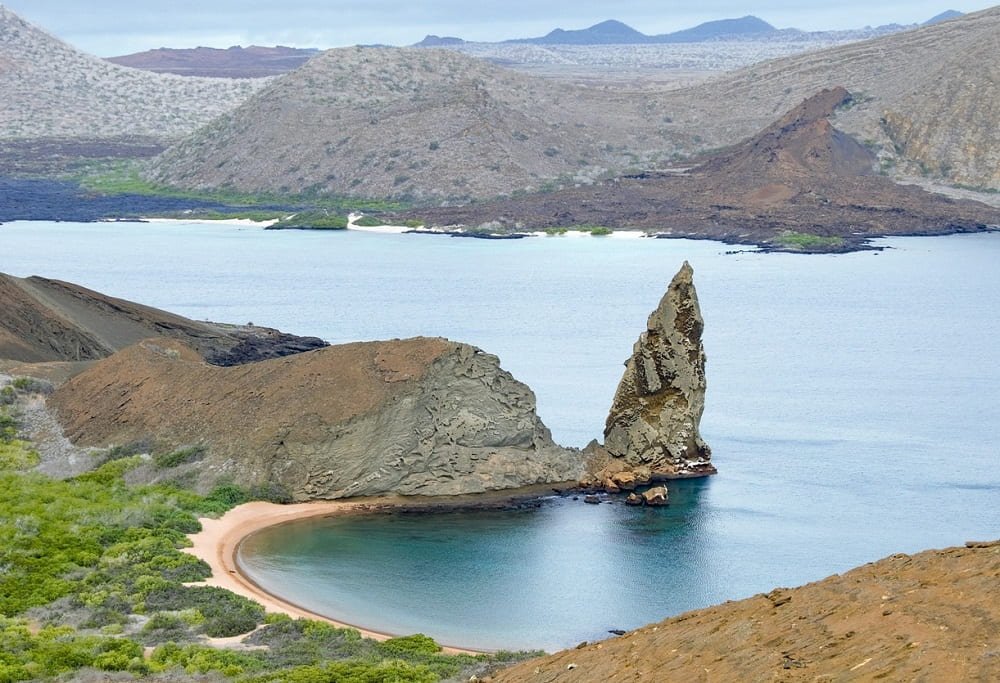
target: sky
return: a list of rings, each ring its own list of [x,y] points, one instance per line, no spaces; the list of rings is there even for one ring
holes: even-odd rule
[[[780,28],[796,27],[805,30],[843,29],[892,23],[920,23],[949,8],[969,13],[993,5],[988,1],[939,0],[807,2],[784,0],[702,0],[696,3],[659,0],[620,0],[616,2],[585,0],[479,0],[440,0],[433,2],[411,0],[93,0],[0,0],[8,9],[80,49],[99,56],[113,56],[162,47],[224,47],[253,44],[327,48],[359,44],[411,45],[428,34],[456,36],[469,40],[493,41],[542,35],[557,27],[569,29],[585,28],[606,19],[617,19],[649,35],[689,28],[701,22],[753,14]]]

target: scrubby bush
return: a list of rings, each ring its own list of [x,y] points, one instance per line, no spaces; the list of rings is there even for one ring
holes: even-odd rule
[[[196,609],[205,619],[200,631],[211,637],[229,637],[249,632],[264,620],[264,610],[260,605],[224,589],[208,586],[185,586],[176,584],[155,589],[145,597],[145,607],[147,611],[173,611],[187,609]]]
[[[201,445],[197,445],[186,448],[180,449],[167,453],[162,453],[154,455],[153,460],[154,464],[157,468],[164,469],[171,468],[186,464],[202,458],[206,453],[206,447]]]

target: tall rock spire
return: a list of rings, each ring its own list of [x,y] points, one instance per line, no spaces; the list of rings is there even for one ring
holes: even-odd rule
[[[615,395],[604,432],[606,449],[611,458],[611,470],[622,469],[649,475],[654,479],[706,475],[717,472],[710,462],[711,450],[699,434],[699,424],[704,408],[706,384],[705,367],[706,359],[702,342],[703,322],[693,281],[693,268],[685,262],[647,322],[647,328],[636,342]]]

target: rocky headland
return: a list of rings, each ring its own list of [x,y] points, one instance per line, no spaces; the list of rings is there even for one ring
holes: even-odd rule
[[[523,663],[492,676],[493,683],[515,683],[661,681],[985,681],[994,680],[1000,648],[1000,542],[988,542],[909,555],[899,554],[805,586],[788,589],[781,588],[746,599],[689,612],[617,637]]]
[[[46,401],[75,447],[149,451],[153,458],[129,475],[136,481],[170,481],[205,491],[224,481],[279,499],[301,501],[386,495],[453,496],[515,490],[540,485],[632,490],[659,479],[713,474],[709,450],[697,433],[705,392],[704,357],[700,338],[702,326],[690,265],[683,266],[650,319],[630,359],[607,421],[607,448],[595,443],[584,451],[559,447],[535,412],[535,394],[500,367],[499,358],[469,345],[434,337],[328,346],[317,338],[299,337],[264,328],[203,323],[56,280],[1,276],[0,357],[9,371],[43,376],[60,384]],[[667,492],[658,488],[641,502],[665,504]]]
[[[129,347],[71,379],[49,399],[72,442],[90,447],[150,440],[158,451],[200,446],[205,454],[182,466],[144,473],[154,479],[186,478],[201,489],[225,479],[249,488],[274,487],[284,496],[297,501],[388,494],[444,496],[517,488],[535,484],[577,481],[583,472],[580,454],[557,446],[535,413],[534,394],[500,367],[497,358],[468,345],[435,338],[414,339],[339,345],[287,357],[227,368],[210,365],[186,345],[173,341],[148,341]]]

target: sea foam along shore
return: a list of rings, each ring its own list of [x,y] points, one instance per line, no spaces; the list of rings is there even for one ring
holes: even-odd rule
[[[309,518],[367,512],[394,507],[393,503],[365,501],[328,501],[283,505],[258,501],[236,506],[218,519],[201,518],[202,531],[188,536],[193,545],[183,550],[206,562],[213,574],[204,584],[226,589],[255,601],[271,612],[283,613],[296,618],[304,618],[327,622],[337,627],[357,629],[364,637],[385,641],[395,635],[366,629],[329,618],[270,594],[241,572],[236,559],[240,544],[247,536],[264,528]],[[479,651],[446,646],[444,652],[450,654],[479,654]]]

